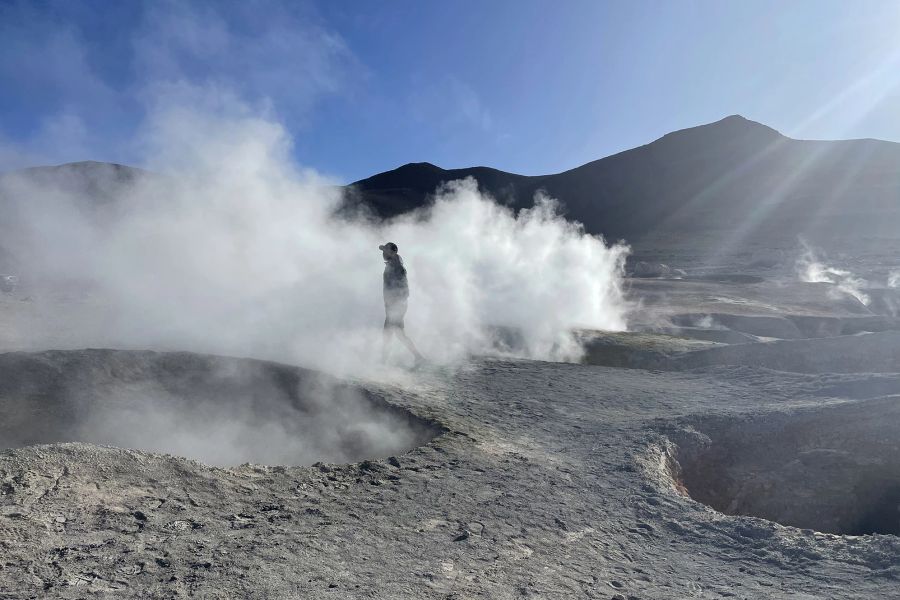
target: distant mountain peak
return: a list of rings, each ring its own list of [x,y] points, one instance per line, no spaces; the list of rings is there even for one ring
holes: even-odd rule
[[[766,125],[737,114],[733,114],[713,122],[676,131],[662,137],[665,137],[689,131],[721,131],[726,134],[733,135],[743,133],[754,133],[780,137],[784,137],[780,132]]]
[[[734,121],[752,123],[759,124],[759,123],[751,120],[739,114],[732,114],[721,119],[717,122],[725,122]]]
[[[86,160],[82,161],[77,161],[53,165],[30,167],[32,169],[66,169],[70,170],[89,169],[101,169],[105,170],[114,169],[120,169],[143,170],[137,167],[133,167],[116,163],[107,162],[92,160]]]
[[[56,177],[66,174],[82,177],[90,177],[101,178],[106,177],[132,179],[149,173],[143,169],[120,164],[89,160],[54,165],[31,167],[20,170],[17,173],[33,177]]]
[[[672,145],[682,147],[686,145],[694,147],[700,146],[710,148],[732,146],[740,146],[751,152],[788,138],[776,130],[763,124],[736,114],[728,116],[717,121],[671,132],[652,142],[650,146],[655,147],[666,148]]]
[[[752,120],[738,114],[734,114],[723,118],[708,125],[725,125],[733,127],[741,127],[749,129],[763,130],[780,135],[783,135],[773,128],[757,121]]]
[[[445,170],[440,167],[429,162],[411,162],[403,165],[396,170],[428,170],[441,171]]]

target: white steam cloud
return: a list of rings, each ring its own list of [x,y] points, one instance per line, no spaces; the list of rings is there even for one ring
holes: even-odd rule
[[[380,367],[383,265],[378,244],[395,241],[408,268],[411,292],[405,330],[431,360],[450,364],[473,353],[502,351],[549,360],[576,360],[582,351],[573,329],[625,329],[627,305],[622,287],[627,246],[610,245],[557,215],[553,199],[537,197],[534,209],[515,214],[479,193],[474,181],[447,182],[427,208],[384,224],[334,216],[344,199],[339,185],[294,164],[292,142],[282,122],[300,133],[323,97],[360,95],[369,73],[338,35],[298,3],[193,1],[143,4],[112,53],[77,25],[82,8],[65,3],[46,9],[22,3],[0,9],[0,32],[13,43],[0,59],[0,72],[27,73],[51,99],[33,133],[0,131],[0,169],[96,158],[140,164],[150,172],[137,178],[114,168],[95,164],[56,171],[52,176],[0,176],[0,274],[20,277],[1,279],[0,350],[97,347],[183,350],[269,359],[353,375],[396,374]],[[251,373],[237,372],[225,384],[230,394],[158,383],[169,368],[180,373],[193,366],[186,355],[162,355],[174,361],[134,379],[140,366],[80,351],[74,354],[100,370],[98,387],[84,382],[84,366],[66,366],[78,375],[60,402],[81,400],[78,425],[60,422],[60,436],[36,441],[79,440],[179,453],[219,465],[251,461],[305,464],[314,460],[345,461],[394,453],[423,442],[423,431],[377,410],[369,397],[304,386],[285,395]],[[447,107],[445,97],[419,96],[414,112],[457,114],[490,129],[489,111],[461,86],[452,86],[457,107]],[[36,442],[15,437],[29,429],[32,409],[13,410],[18,394],[1,404],[9,418],[0,419],[0,447]],[[393,362],[412,361],[395,343]],[[117,55],[116,77],[110,77],[107,58]]]
[[[627,246],[609,245],[556,215],[552,199],[539,198],[534,209],[516,215],[479,193],[473,181],[451,182],[438,191],[432,207],[385,224],[336,219],[333,213],[342,200],[340,189],[312,172],[297,168],[290,158],[291,140],[279,122],[219,105],[202,109],[160,108],[144,127],[141,140],[150,170],[165,174],[117,184],[115,197],[106,202],[65,185],[43,185],[26,178],[5,177],[0,195],[6,198],[5,247],[16,256],[23,281],[92,281],[91,302],[81,302],[77,317],[66,318],[66,346],[106,345],[194,350],[273,359],[347,372],[362,372],[377,359],[383,315],[379,242],[396,241],[409,271],[411,294],[406,330],[427,357],[448,362],[491,347],[493,326],[518,330],[518,354],[557,361],[577,359],[581,350],[572,334],[573,328],[624,329],[627,306],[621,285]],[[21,340],[38,335],[32,323],[20,324],[11,337]],[[33,343],[60,346],[62,340],[51,337]]]
[[[349,462],[404,453],[440,433],[440,428],[391,406],[372,393],[315,372],[244,359],[210,357],[184,353],[102,350],[81,350],[64,353],[54,351],[29,355],[0,354],[0,372],[7,391],[0,405],[0,448],[59,442],[78,441],[177,454],[219,466],[238,465],[247,462],[273,464],[311,464],[318,461]]]
[[[859,300],[864,305],[870,305],[870,297],[862,290],[868,285],[865,280],[854,275],[851,271],[830,266],[824,263],[809,245],[803,243],[803,251],[798,260],[796,266],[801,282],[828,283],[834,285],[834,291],[852,296]]]
[[[210,390],[196,389],[180,390],[176,395],[154,381],[109,384],[96,393],[76,416],[78,422],[70,423],[64,434],[79,440],[184,456],[217,466],[231,466],[245,463],[280,464],[312,464],[318,461],[341,463],[399,454],[426,441],[438,430],[429,431],[425,425],[412,422],[371,402],[358,390],[336,386],[328,382],[301,381],[295,394],[288,394],[257,373],[234,373],[224,375],[222,380],[233,385],[231,389],[221,388],[215,397],[210,397]],[[194,372],[194,380],[203,380],[207,372]],[[253,390],[243,384],[248,381],[253,383]]]
[[[892,288],[900,288],[900,270],[896,270],[890,272],[887,279],[887,287]]]

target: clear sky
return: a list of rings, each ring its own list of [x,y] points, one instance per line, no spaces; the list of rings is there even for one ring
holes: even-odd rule
[[[234,99],[283,122],[293,136],[297,161],[347,182],[410,162],[429,161],[447,168],[486,165],[524,174],[557,172],[650,141],[670,131],[740,113],[795,137],[824,139],[870,137],[900,141],[900,1],[765,0],[659,1],[543,0],[332,0],[319,2],[75,0],[57,2],[0,0],[0,168],[87,159],[134,163],[140,155],[133,142],[148,111],[159,98],[190,87]]]

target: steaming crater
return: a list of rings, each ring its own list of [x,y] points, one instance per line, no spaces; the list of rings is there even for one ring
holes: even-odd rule
[[[373,393],[309,370],[260,361],[183,353],[161,353],[145,351],[81,350],[0,354],[0,449],[37,444],[78,441],[180,455],[218,466],[246,463],[305,465],[319,461],[337,463],[401,454],[430,440],[440,432],[438,427],[384,401]]]
[[[677,445],[669,461],[670,472],[678,487],[695,499],[725,514],[755,516],[787,525],[829,533],[851,535],[882,534],[900,534],[900,398],[895,396],[790,414],[778,413],[754,417],[749,420],[726,418],[704,419],[672,436]]]

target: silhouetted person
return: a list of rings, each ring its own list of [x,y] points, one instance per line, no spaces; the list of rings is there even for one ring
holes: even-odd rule
[[[406,269],[399,254],[397,245],[391,241],[379,246],[385,262],[383,278],[383,291],[386,317],[384,323],[382,355],[383,362],[387,359],[388,347],[391,337],[395,332],[398,337],[414,356],[417,365],[425,360],[412,342],[407,336],[404,329],[404,317],[407,310],[409,293]]]

